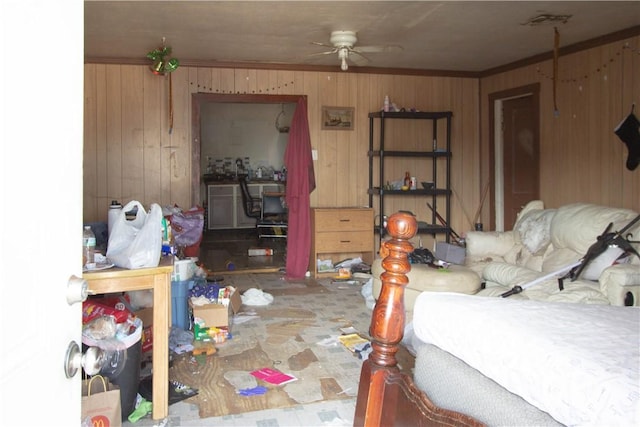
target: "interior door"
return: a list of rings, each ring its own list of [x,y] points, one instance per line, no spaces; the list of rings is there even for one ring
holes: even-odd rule
[[[503,131],[503,157],[504,173],[503,177],[504,191],[504,224],[505,230],[512,230],[517,214],[526,203],[539,198],[539,144],[537,115],[532,96],[525,96],[502,101]]]
[[[5,66],[0,69],[0,85],[2,141],[0,145],[0,199],[2,203],[0,229],[0,287],[2,344],[0,348],[0,404],[1,424],[9,426],[80,426],[80,374],[68,380],[64,372],[64,357],[70,341],[81,342],[81,305],[66,303],[67,281],[72,274],[81,276],[82,197],[83,62],[83,1],[60,2],[38,1],[0,1],[1,30],[0,37]]]

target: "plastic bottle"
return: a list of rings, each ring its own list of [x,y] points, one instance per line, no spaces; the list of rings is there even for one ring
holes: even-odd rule
[[[122,210],[122,205],[116,200],[112,200],[112,201],[109,207],[108,218],[108,233],[110,236],[112,229],[113,225],[117,220]]]
[[[409,171],[407,171],[405,175],[404,182],[404,186],[408,187],[409,189],[411,186],[411,177]]]
[[[90,226],[84,226],[83,237],[83,257],[85,261],[85,266],[88,268],[95,267],[95,258],[94,254],[96,246],[96,239],[94,234]]]
[[[383,108],[384,112],[389,112],[390,105],[389,96],[385,94]]]

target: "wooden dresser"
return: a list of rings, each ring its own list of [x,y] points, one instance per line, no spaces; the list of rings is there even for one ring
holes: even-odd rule
[[[311,208],[311,227],[312,237],[309,270],[315,278],[333,276],[337,274],[334,271],[318,273],[317,264],[318,259],[323,260],[331,259],[335,263],[350,258],[361,257],[364,262],[371,265],[374,258],[374,212],[372,208]]]

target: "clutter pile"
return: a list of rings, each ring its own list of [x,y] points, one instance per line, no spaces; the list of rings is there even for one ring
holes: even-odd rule
[[[97,356],[94,364],[85,368],[85,375],[100,375],[107,378],[120,389],[120,400],[122,419],[126,419],[135,409],[140,374],[141,358],[141,342],[143,326],[142,320],[136,316],[125,296],[119,297],[106,297],[89,299],[83,303],[83,321],[82,342],[85,349],[92,348],[97,349]]]
[[[334,264],[331,259],[327,259],[323,260],[319,259],[317,261],[317,269],[319,273],[324,272],[337,272],[340,276],[344,276],[346,272],[353,273],[371,273],[371,266],[363,261],[359,256],[355,258],[345,259]]]

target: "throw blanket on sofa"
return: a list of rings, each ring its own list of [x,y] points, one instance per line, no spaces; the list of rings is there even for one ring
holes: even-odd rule
[[[640,308],[560,303],[528,300],[489,298],[449,293],[425,293],[420,294],[416,302],[412,324],[417,337],[424,342],[431,343],[454,355],[510,391],[567,425],[596,425],[625,426],[640,425]]]

